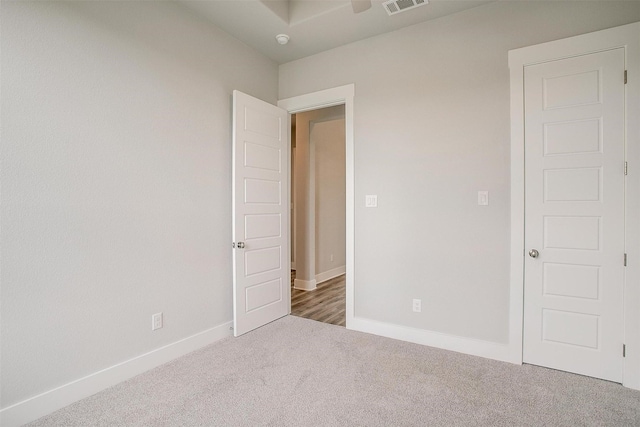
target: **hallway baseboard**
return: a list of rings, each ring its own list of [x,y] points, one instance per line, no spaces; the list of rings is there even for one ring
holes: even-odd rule
[[[319,284],[326,281],[344,274],[346,273],[346,266],[341,266],[336,268],[335,268],[322,273],[316,275],[315,278],[316,284]]]
[[[302,290],[307,291],[311,291],[316,289],[317,281],[315,279],[307,281],[308,280],[297,279],[297,277],[294,281],[294,289]]]

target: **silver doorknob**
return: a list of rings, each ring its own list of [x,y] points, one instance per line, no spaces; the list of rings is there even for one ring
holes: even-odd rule
[[[240,249],[244,249],[245,247],[245,243],[243,242],[239,242],[238,241],[237,246]]]
[[[529,256],[533,258],[537,258],[539,256],[539,252],[535,249],[531,249],[529,252]]]

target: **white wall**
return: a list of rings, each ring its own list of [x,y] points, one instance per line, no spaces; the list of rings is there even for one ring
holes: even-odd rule
[[[315,188],[316,248],[315,252],[316,264],[315,269],[317,277],[337,269],[345,270],[346,261],[346,193],[345,140],[345,119],[318,122],[312,125],[310,138],[311,144],[314,148],[315,160]]]
[[[355,242],[355,316],[395,325],[498,343],[508,342],[509,254],[509,89],[508,50],[640,20],[640,2],[573,2],[497,2],[352,44],[280,66],[280,99],[355,82],[355,171],[356,193]],[[378,209],[364,209],[365,194],[378,194]],[[477,190],[489,190],[490,206],[477,205]],[[412,313],[411,299],[422,298],[422,313]]]
[[[173,2],[2,2],[1,7],[2,230],[1,309],[1,404],[3,408],[118,363],[232,320],[231,246],[231,92],[235,88],[275,104],[277,97],[277,65]],[[165,328],[151,332],[151,314],[164,311]]]

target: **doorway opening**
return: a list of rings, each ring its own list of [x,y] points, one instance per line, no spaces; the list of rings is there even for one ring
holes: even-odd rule
[[[292,114],[291,119],[291,264],[291,315],[346,327],[346,145],[345,108],[344,104]]]

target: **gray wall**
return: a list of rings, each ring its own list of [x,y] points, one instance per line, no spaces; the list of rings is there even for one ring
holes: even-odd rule
[[[231,92],[235,88],[275,104],[277,97],[277,65],[173,2],[1,2],[1,12],[2,223],[1,318],[2,408],[232,319],[231,243]],[[151,314],[164,311],[165,328],[151,332]]]
[[[500,343],[508,342],[510,141],[508,50],[620,25],[640,20],[640,2],[516,1],[494,3],[331,50],[280,66],[280,99],[355,82],[355,181],[356,185],[355,240],[355,315],[392,324]],[[378,194],[378,209],[364,209],[365,194]],[[489,190],[490,206],[477,206],[478,190]],[[422,298],[422,313],[412,313],[411,298]]]

